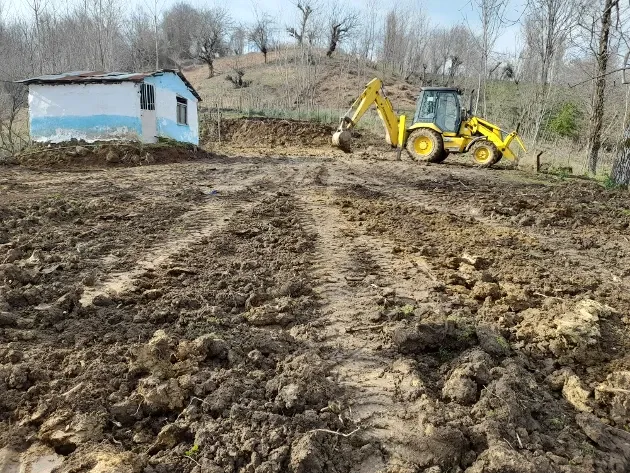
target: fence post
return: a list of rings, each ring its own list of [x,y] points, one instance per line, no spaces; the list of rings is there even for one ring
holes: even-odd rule
[[[217,118],[218,134],[218,138],[219,146],[221,146],[221,119],[220,112],[219,103],[218,101],[216,106],[217,108]]]

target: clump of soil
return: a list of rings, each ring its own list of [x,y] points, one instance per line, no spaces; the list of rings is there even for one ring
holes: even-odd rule
[[[153,144],[145,144],[133,142],[116,142],[84,143],[76,141],[72,142],[53,144],[37,144],[22,150],[12,161],[23,166],[34,167],[127,167],[188,161],[209,158],[209,154],[196,146],[184,143],[172,142],[160,142]]]

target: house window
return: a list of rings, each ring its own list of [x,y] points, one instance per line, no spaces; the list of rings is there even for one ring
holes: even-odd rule
[[[155,97],[154,86],[150,84],[143,83],[141,87],[140,102],[141,100],[141,110],[155,110]]]
[[[188,125],[187,112],[187,99],[178,96],[176,99],[177,101],[177,123],[183,125]]]

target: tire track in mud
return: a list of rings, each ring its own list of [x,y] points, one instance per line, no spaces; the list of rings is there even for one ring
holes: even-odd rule
[[[185,232],[180,236],[171,235],[171,237],[155,245],[139,257],[134,267],[126,271],[110,273],[105,278],[101,284],[84,290],[80,302],[84,306],[91,305],[97,296],[106,296],[113,293],[120,294],[133,290],[136,279],[148,271],[157,269],[183,250],[203,238],[221,232],[229,223],[234,216],[254,206],[257,201],[252,202],[214,199],[187,212],[178,218],[174,224],[175,227],[181,229],[178,233]]]
[[[243,213],[257,205],[265,196],[270,195],[279,188],[284,188],[295,179],[298,174],[306,171],[292,167],[283,167],[271,178],[261,173],[254,173],[249,167],[245,169],[247,176],[240,178],[236,184],[226,181],[224,185],[220,181],[213,187],[219,197],[211,197],[212,200],[185,213],[176,219],[172,226],[180,233],[185,232],[180,236],[171,234],[164,240],[153,246],[137,259],[134,267],[126,271],[113,272],[106,276],[102,283],[94,287],[86,287],[79,301],[84,306],[91,305],[96,297],[115,293],[120,294],[133,290],[135,281],[143,274],[162,266],[183,250],[204,238],[219,233],[226,228],[235,215]],[[112,260],[111,255],[104,260]],[[243,169],[236,170],[241,174]]]
[[[398,360],[399,356],[384,343],[380,330],[384,324],[373,324],[379,309],[375,301],[381,291],[391,291],[388,285],[395,284],[397,295],[407,300],[422,300],[427,296],[431,278],[428,267],[424,261],[410,262],[394,256],[392,242],[365,234],[345,224],[338,210],[331,205],[332,196],[311,192],[302,196],[302,207],[312,220],[313,231],[317,232],[315,278],[320,284],[315,288],[322,302],[323,332],[318,334],[318,342],[324,345],[337,380],[346,391],[353,420],[362,431],[366,440],[379,444],[386,453],[386,458],[371,455],[352,471],[379,472],[388,465],[401,465],[412,462],[414,455],[411,439],[418,423],[407,413],[410,405],[401,398],[401,392],[414,387],[414,382],[405,363]]]

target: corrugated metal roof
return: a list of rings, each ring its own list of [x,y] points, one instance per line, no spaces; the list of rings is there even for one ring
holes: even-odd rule
[[[100,83],[137,82],[141,82],[146,78],[160,75],[166,73],[173,73],[177,74],[194,96],[201,102],[201,98],[194,88],[180,71],[170,69],[163,69],[163,70],[139,73],[115,72],[85,71],[74,71],[51,75],[44,75],[14,82],[26,84],[58,84],[81,83]]]

